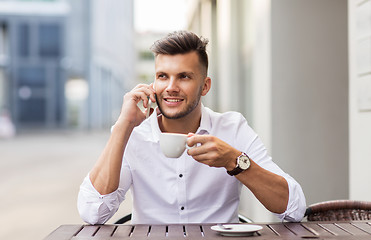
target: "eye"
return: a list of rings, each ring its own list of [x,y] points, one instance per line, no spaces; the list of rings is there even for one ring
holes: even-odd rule
[[[190,76],[186,74],[182,74],[181,73],[180,78],[185,79],[190,79]]]
[[[164,74],[158,74],[157,77],[157,79],[166,79],[166,75]]]

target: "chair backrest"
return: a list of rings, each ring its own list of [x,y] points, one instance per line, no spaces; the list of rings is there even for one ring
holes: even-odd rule
[[[306,216],[308,221],[341,221],[346,220],[344,221],[355,220],[371,220],[371,202],[364,201],[344,200],[336,200],[332,201],[327,201],[314,204],[310,205],[306,210],[305,216]]]

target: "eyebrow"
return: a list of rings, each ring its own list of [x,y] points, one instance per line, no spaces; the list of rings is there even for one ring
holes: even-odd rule
[[[177,74],[178,76],[181,75],[189,75],[193,76],[195,74],[192,72],[181,72]]]
[[[176,74],[177,76],[182,75],[190,75],[194,76],[195,74],[192,72],[191,72],[183,71],[185,72],[181,72]],[[156,76],[161,74],[168,75],[168,73],[161,71],[157,72],[156,71]]]

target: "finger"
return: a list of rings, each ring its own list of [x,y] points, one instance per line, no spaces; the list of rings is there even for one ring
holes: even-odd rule
[[[149,86],[150,90],[151,90],[155,93],[154,83],[151,83]]]
[[[225,166],[223,161],[218,161],[213,154],[206,153],[204,154],[203,154],[192,156],[197,162],[207,165],[211,167],[221,167]]]
[[[149,86],[150,93],[149,96],[152,102],[156,102],[156,98],[155,95],[156,93],[154,87],[154,83],[151,83]]]
[[[140,84],[138,85],[131,91],[136,92],[145,92],[147,96],[150,96],[151,98],[151,100],[155,100],[154,96],[155,92],[155,91],[152,86],[153,84],[148,85],[144,84]]]
[[[211,140],[211,136],[209,135],[203,135],[193,134],[193,136],[188,137],[187,142],[188,145],[191,146],[198,144],[202,145]]]
[[[152,96],[150,95],[154,96],[154,94],[152,90],[150,90],[148,86],[146,86],[144,87],[138,88],[133,90],[132,92],[134,93],[143,92],[147,95],[145,96]]]
[[[152,102],[152,103],[156,103],[156,94],[154,93],[152,94],[149,95],[149,96]]]
[[[209,158],[207,153],[202,153],[196,154],[195,151],[190,151],[194,149],[191,149],[187,151],[188,156],[189,155],[197,161],[201,162],[210,160],[210,158]]]
[[[150,99],[152,103],[156,103],[156,95],[154,91],[153,93],[153,91],[149,89],[146,89],[144,90],[146,94],[148,99]]]
[[[192,146],[195,146],[193,147],[188,149],[187,154],[193,157],[200,157],[200,160],[206,154],[208,154],[209,156],[208,158],[209,160],[213,153],[214,152],[210,145],[212,145],[207,143],[203,144],[198,143]],[[187,146],[191,146],[193,145],[189,145]]]
[[[194,156],[192,156],[194,160],[195,160],[200,163],[210,166],[215,166],[215,161],[211,159],[210,158],[208,154],[207,153],[203,154]]]
[[[143,101],[143,105],[146,109],[148,105],[148,98],[146,94],[144,92],[140,91],[141,92],[136,92],[132,93],[132,98],[136,101],[134,102],[138,103],[142,100]]]
[[[137,90],[146,88],[149,89],[150,85],[144,84],[139,84],[137,85],[131,90],[136,91]]]

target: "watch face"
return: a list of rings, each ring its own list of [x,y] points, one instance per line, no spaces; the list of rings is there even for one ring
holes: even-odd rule
[[[248,157],[245,155],[241,155],[239,158],[238,164],[240,168],[244,170],[248,169],[250,165],[250,161]]]

